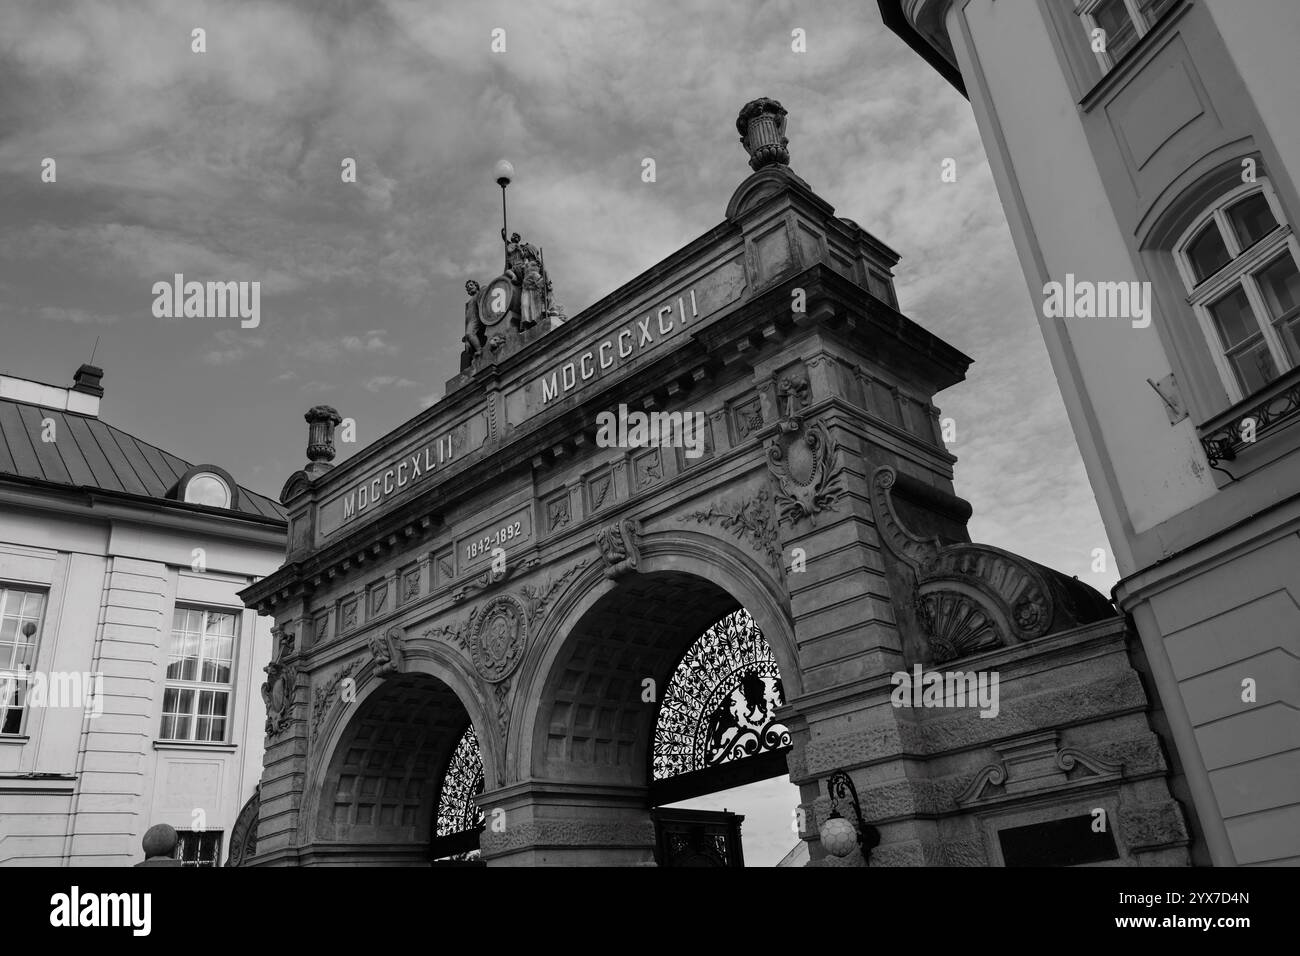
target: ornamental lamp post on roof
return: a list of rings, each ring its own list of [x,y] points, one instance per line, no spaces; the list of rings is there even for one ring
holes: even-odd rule
[[[504,243],[508,243],[508,238],[506,207],[506,189],[513,180],[515,173],[513,165],[507,159],[499,159],[495,165],[494,170],[494,176],[495,180],[502,190],[502,203],[503,223],[501,234]]]

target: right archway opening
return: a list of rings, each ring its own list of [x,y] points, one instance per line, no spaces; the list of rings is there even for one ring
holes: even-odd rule
[[[752,817],[744,824],[747,841],[762,834],[768,843],[782,845],[774,857],[769,846],[765,862],[774,863],[797,842],[791,823],[800,794],[787,780],[791,734],[776,714],[787,698],[781,662],[794,660],[788,643],[775,647],[750,611],[717,580],[681,569],[628,575],[594,602],[569,630],[548,672],[533,743],[533,774],[551,783],[578,787],[592,810],[554,810],[554,814],[579,815],[591,821],[590,838],[606,848],[580,857],[584,861],[644,861],[631,846],[611,847],[609,843],[632,838],[627,830],[608,829],[602,819],[633,825],[640,804],[640,819],[654,824],[653,857],[661,865],[740,865],[739,835],[743,803],[716,809],[679,806],[769,781],[762,820]]]
[[[756,621],[742,606],[715,621],[688,648],[677,663],[659,704],[652,745],[650,797],[656,825],[657,856],[662,866],[742,866],[746,858],[740,829],[745,822],[751,863],[770,865],[789,854],[789,845],[796,842],[790,823],[790,808],[797,800],[797,790],[789,784],[787,758],[792,736],[777,711],[787,702],[777,659]]]

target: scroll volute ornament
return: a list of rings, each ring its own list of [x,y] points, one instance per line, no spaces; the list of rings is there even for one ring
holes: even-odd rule
[[[938,537],[923,538],[906,527],[893,504],[892,491],[900,476],[887,465],[875,470],[871,483],[872,503],[879,535],[890,551],[914,572],[913,604],[928,645],[931,662],[942,663],[994,647],[1009,645],[1041,637],[1050,629],[1056,610],[1051,586],[1033,563],[993,546],[969,543],[942,544]]]

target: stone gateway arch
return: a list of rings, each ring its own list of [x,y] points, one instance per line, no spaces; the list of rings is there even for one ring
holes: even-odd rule
[[[512,236],[501,277],[468,284],[463,365],[442,400],[337,466],[332,463],[338,413],[324,405],[310,410],[309,464],[284,485],[290,538],[284,566],[243,593],[248,606],[275,619],[276,657],[267,668],[267,745],[259,798],[248,810],[243,864],[426,864],[471,853],[489,865],[662,864],[654,808],[676,795],[787,773],[802,795],[796,814],[814,865],[1014,865],[1042,853],[1055,862],[1187,863],[1189,836],[1124,624],[1104,597],[1077,581],[998,548],[970,542],[933,396],[962,380],[970,359],[898,312],[891,279],[898,255],[821,199],[790,169],[782,105],[763,98],[746,105],[736,123],[752,167],[714,228],[572,319],[556,305],[542,250]],[[880,845],[831,856],[818,836],[834,810],[827,779],[847,772]],[[711,665],[737,683],[669,693],[675,673],[706,673]],[[666,711],[665,699],[709,701],[704,715]],[[620,444],[597,434],[602,411],[620,417]],[[996,714],[976,707],[976,681],[996,692]],[[707,738],[718,752],[694,763],[679,755]],[[698,448],[676,440],[692,420],[703,425]],[[972,682],[969,702],[953,694],[953,676]],[[692,652],[705,632],[721,644]]]

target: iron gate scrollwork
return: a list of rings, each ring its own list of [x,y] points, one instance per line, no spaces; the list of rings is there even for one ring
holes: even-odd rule
[[[477,738],[472,725],[467,728],[454,749],[439,788],[432,853],[435,859],[446,856],[459,860],[468,860],[478,847],[478,835],[485,825],[485,814],[474,799],[483,793],[485,785],[484,768]]]
[[[748,612],[741,608],[712,625],[687,651],[668,684],[656,721],[652,770],[655,781],[706,769],[733,761],[786,748],[791,744],[790,731],[776,719],[776,711],[785,700],[778,666],[770,646]]]

